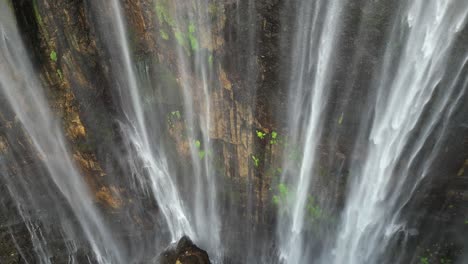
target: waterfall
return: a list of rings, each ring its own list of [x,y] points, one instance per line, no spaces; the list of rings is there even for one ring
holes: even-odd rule
[[[289,115],[291,134],[295,143],[304,145],[302,152],[302,159],[298,169],[290,176],[288,171],[297,165],[290,162],[285,164],[286,172],[283,176],[283,181],[293,185],[294,193],[288,202],[281,206],[288,207],[279,211],[287,211],[286,215],[279,215],[280,220],[278,241],[280,245],[280,256],[286,263],[299,263],[308,258],[303,231],[305,218],[306,206],[311,185],[313,183],[316,152],[321,135],[324,121],[324,110],[327,104],[331,74],[333,70],[334,48],[339,39],[339,30],[342,16],[343,1],[302,1],[296,5],[299,13],[297,18],[293,53],[293,63],[292,76],[290,84]]]
[[[159,130],[160,123],[147,121],[154,117],[161,116],[156,105],[145,110],[141,89],[154,89],[154,85],[150,81],[146,83],[139,78],[150,80],[152,75],[145,66],[135,70],[135,64],[132,60],[121,7],[118,1],[112,1],[110,18],[115,23],[109,24],[105,21],[101,22],[101,31],[112,58],[119,62],[123,67],[115,66],[114,75],[118,81],[119,92],[127,121],[131,123],[123,126],[126,136],[137,151],[148,173],[149,183],[144,174],[137,177],[141,186],[151,185],[151,190],[163,212],[171,234],[172,240],[175,241],[183,235],[187,235],[212,253],[212,257],[221,256],[220,233],[220,221],[218,217],[217,196],[217,179],[212,164],[213,154],[209,134],[211,127],[211,119],[209,90],[214,83],[212,55],[197,50],[203,37],[202,30],[210,34],[212,25],[207,21],[209,8],[207,2],[199,1],[187,6],[176,4],[174,10],[166,7],[169,11],[163,15],[171,17],[174,29],[181,34],[189,33],[191,38],[178,42],[191,41],[178,46],[176,63],[180,77],[179,81],[183,91],[183,109],[179,109],[173,112],[185,120],[188,132],[190,147],[191,160],[193,164],[193,175],[186,175],[183,181],[193,183],[193,188],[189,197],[184,197],[180,195],[182,185],[177,183],[173,172],[168,171],[167,158],[162,145],[156,146]],[[194,91],[202,90],[200,101],[195,102]],[[94,2],[92,8],[99,10],[104,9]],[[214,45],[212,39],[202,45]],[[134,168],[139,168],[138,159]],[[162,1],[155,4],[168,4]],[[198,105],[205,106],[199,110]],[[149,86],[141,88],[142,84]],[[134,171],[138,175],[142,172]]]
[[[193,1],[190,5],[176,4],[171,16],[175,18],[174,29],[178,32],[188,32],[188,45],[178,45],[176,63],[181,77],[180,83],[183,93],[183,112],[190,142],[190,154],[194,169],[193,174],[188,181],[193,181],[194,186],[191,209],[196,232],[199,243],[214,253],[215,258],[222,256],[220,233],[221,223],[218,215],[217,176],[213,167],[213,150],[210,135],[212,124],[211,99],[210,90],[214,89],[213,85],[219,85],[215,77],[212,53],[199,51],[200,45],[213,46],[215,41],[210,34],[215,26],[208,22],[210,6],[208,1]],[[203,31],[209,34],[204,36]],[[208,43],[200,43],[204,40]]]
[[[451,51],[458,34],[466,23],[467,7],[462,1],[419,1],[401,2],[392,26],[381,65],[373,74],[371,90],[378,93],[368,107],[370,118],[363,114],[360,134],[356,146],[367,146],[366,159],[362,162],[356,158],[350,169],[348,192],[337,234],[328,231],[329,238],[337,236],[333,246],[324,247],[317,253],[314,244],[327,244],[327,239],[306,231],[304,227],[308,217],[309,198],[320,205],[324,197],[313,197],[321,193],[314,184],[318,183],[317,153],[328,117],[325,112],[332,87],[330,80],[335,73],[337,47],[348,44],[341,40],[343,19],[346,15],[346,1],[303,1],[296,4],[298,15],[296,20],[294,36],[294,48],[290,53],[292,63],[289,106],[289,128],[294,142],[303,146],[300,164],[286,160],[283,183],[287,199],[279,208],[278,240],[280,247],[280,257],[287,263],[299,263],[319,260],[323,263],[382,263],[387,259],[385,253],[401,232],[411,233],[411,227],[406,226],[402,211],[412,198],[422,180],[427,175],[433,161],[442,146],[450,119],[461,102],[467,88],[457,89],[463,81],[462,73],[466,63],[466,57],[455,61],[455,65],[448,66]],[[392,263],[402,263],[403,258],[395,257]],[[360,148],[355,150],[353,156],[360,156]],[[430,151],[424,149],[430,144],[434,144]],[[315,209],[323,213],[323,208]]]
[[[18,31],[15,19],[9,6],[5,1],[0,1],[0,84],[2,101],[8,104],[8,108],[15,117],[15,122],[19,132],[12,131],[7,134],[7,143],[13,147],[18,144],[20,133],[24,133],[25,140],[24,144],[31,144],[31,154],[38,156],[33,158],[29,169],[25,162],[25,158],[14,154],[1,159],[1,182],[7,185],[9,194],[15,202],[18,211],[29,231],[37,259],[41,263],[52,263],[51,246],[49,242],[56,236],[62,237],[63,241],[69,241],[68,253],[70,261],[76,261],[76,253],[75,240],[80,238],[77,234],[83,234],[90,245],[98,263],[109,263],[123,260],[119,246],[106,226],[100,213],[93,204],[92,197],[84,180],[77,168],[66,144],[60,126],[49,108],[47,100],[43,93],[43,89],[37,75],[32,66]],[[41,211],[54,217],[41,217]],[[71,210],[71,215],[66,214],[66,210]],[[6,111],[6,106],[2,104],[2,110]],[[73,218],[79,223],[75,226]],[[44,195],[48,198],[44,204]],[[55,222],[58,226],[51,226]]]
[[[468,0],[396,0],[392,1],[316,0],[148,0],[20,1],[0,0],[0,263],[60,263],[125,264],[184,263],[209,257],[212,263],[325,264],[464,263],[468,260],[467,160],[468,36]],[[77,124],[82,135],[75,137],[71,130]]]
[[[363,164],[352,164],[351,180],[346,203],[332,256],[332,263],[375,263],[382,262],[382,257],[396,233],[401,231],[409,232],[401,213],[402,209],[408,202],[426,175],[445,135],[447,129],[442,129],[436,136],[435,142],[428,141],[439,123],[448,123],[466,88],[458,92],[456,86],[463,68],[467,65],[467,56],[451,67],[452,72],[447,72],[450,53],[458,33],[466,22],[468,11],[468,5],[462,1],[412,1],[404,4],[395,20],[391,34],[388,39],[383,62],[373,84],[376,94],[373,119],[370,124],[364,123],[363,126],[371,128],[368,137],[364,138],[362,144],[367,145],[368,150]],[[434,144],[431,154],[425,154],[421,148],[427,144]],[[425,115],[429,104],[432,112]],[[442,89],[441,94],[435,98],[435,93]],[[422,162],[417,159],[422,156],[424,157]],[[322,263],[331,263],[329,259]]]
[[[98,10],[110,10],[110,16],[105,19],[111,19],[111,24],[104,20],[99,23],[103,41],[106,46],[111,57],[115,62],[112,69],[124,113],[127,120],[122,121],[122,129],[129,142],[129,147],[136,150],[137,158],[129,157],[130,162],[134,162],[133,173],[142,189],[149,189],[154,196],[160,208],[168,226],[172,241],[174,242],[184,235],[194,236],[194,231],[189,221],[185,207],[173,178],[168,170],[167,162],[163,147],[156,145],[158,142],[152,139],[157,139],[159,132],[148,120],[159,113],[147,112],[143,109],[142,96],[130,50],[121,8],[119,1],[114,0],[109,3],[92,3],[91,8]]]

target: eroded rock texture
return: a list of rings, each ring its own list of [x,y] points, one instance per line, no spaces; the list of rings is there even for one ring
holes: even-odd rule
[[[137,67],[146,67],[157,85],[145,92],[145,99],[161,106],[164,136],[172,147],[166,152],[178,165],[177,176],[191,170],[190,144],[196,139],[186,137],[188,127],[183,112],[182,77],[190,80],[196,115],[203,115],[205,100],[209,101],[211,108],[209,119],[212,125],[209,132],[213,145],[213,162],[220,180],[219,202],[224,229],[234,225],[243,227],[224,239],[232,241],[231,255],[240,255],[252,248],[261,247],[252,240],[248,243],[238,237],[252,236],[266,240],[275,235],[274,227],[276,212],[274,197],[278,192],[282,158],[299,159],[298,153],[301,147],[284,144],[288,138],[286,111],[288,72],[279,68],[288,68],[287,51],[291,49],[291,38],[285,38],[293,25],[294,9],[277,0],[239,1],[212,1],[208,16],[199,21],[199,39],[194,40],[169,14],[191,8],[191,1],[149,0],[121,0]],[[125,226],[118,238],[124,241],[129,237],[141,239],[142,244],[153,236],[166,236],[163,223],[157,222],[158,206],[150,197],[136,197],[128,187],[131,171],[126,164],[126,150],[120,147],[123,142],[117,120],[124,114],[119,110],[110,67],[114,62],[97,36],[97,16],[112,16],[109,10],[91,10],[91,0],[13,0],[12,4],[24,39],[54,112],[60,120],[74,159],[93,194],[95,203],[104,211],[112,224]],[[320,144],[318,173],[320,177],[314,188],[329,199],[334,208],[342,208],[346,187],[346,177],[351,155],[357,160],[361,159],[361,146],[354,146],[371,73],[384,43],[379,30],[386,27],[395,7],[390,1],[376,1],[380,11],[360,21],[362,11],[359,5],[349,1],[350,16],[344,18],[347,24],[342,37],[350,44],[335,51],[342,62],[334,77],[332,98],[327,114],[331,126],[339,125],[337,132],[327,126],[325,139]],[[452,137],[464,139],[454,144],[438,162],[446,164],[446,170],[435,172],[424,207],[434,212],[424,224],[426,229],[435,226],[451,226],[456,216],[467,215],[468,193],[468,138],[460,133]],[[12,202],[7,197],[0,200],[9,211],[0,216],[0,263],[21,263],[34,258],[27,229],[21,221]],[[0,155],[14,155],[11,145],[20,145],[26,156],[21,157],[24,165],[33,167],[39,156],[33,153],[14,116],[6,111],[0,111]],[[193,72],[179,72],[177,47],[192,57],[194,50],[207,53],[215,76],[207,99],[204,98],[203,85]],[[163,255],[162,263],[210,263],[206,252],[198,248],[188,238],[183,238],[176,247]],[[57,237],[56,263],[67,260],[63,253],[64,245]],[[444,243],[444,250],[461,252],[460,248],[452,249],[448,238]],[[7,131],[18,131],[16,139],[6,138]],[[350,55],[353,49],[358,49],[357,59]],[[23,256],[16,250],[15,244],[24,249]],[[86,255],[87,248],[80,248],[78,254]],[[189,193],[192,186],[184,186],[183,193]],[[8,188],[0,184],[0,194]],[[362,29],[361,23],[373,25]],[[452,230],[439,231],[445,235]],[[15,175],[16,168],[8,168]]]

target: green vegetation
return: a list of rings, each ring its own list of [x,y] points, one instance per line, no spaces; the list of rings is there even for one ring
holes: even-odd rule
[[[338,120],[338,124],[341,125],[343,121],[344,113],[342,112]]]
[[[59,76],[60,81],[63,81],[63,75],[61,70],[59,69],[56,70],[56,71],[58,78]]]
[[[155,10],[158,20],[161,25],[167,24],[174,33],[174,36],[178,44],[186,49],[190,54],[190,51],[196,51],[200,48],[199,46],[199,42],[196,35],[197,28],[194,22],[190,22],[189,24],[178,25],[177,21],[172,15],[170,11],[170,2],[167,0],[156,0]],[[169,40],[169,33],[162,29],[160,31],[161,38],[165,40]]]
[[[211,53],[208,58],[208,60],[209,66],[213,66],[213,56]]]
[[[182,117],[179,110],[175,110],[177,111],[173,111],[167,114],[167,121],[170,126],[170,127],[174,127],[174,126],[175,121],[181,120]]]
[[[50,58],[52,61],[57,62],[57,55],[56,51],[52,50],[50,54]]]
[[[181,32],[177,30],[174,34],[175,34],[175,38],[179,45],[184,46],[186,45],[185,38],[182,32]]]
[[[195,33],[196,29],[195,24],[192,22],[191,22],[188,27],[188,32],[191,33]]]
[[[272,200],[275,205],[278,206],[281,204],[287,204],[287,201],[289,193],[288,187],[285,184],[281,183],[277,185],[278,194],[274,195],[273,196]]]
[[[195,51],[199,49],[199,44],[195,34],[196,30],[195,24],[192,22],[191,21],[188,27],[188,37],[191,49],[193,50],[191,51]]]
[[[212,3],[211,2],[208,6],[208,13],[212,15],[216,14],[218,12],[218,8],[216,4]]]
[[[199,43],[195,33],[196,29],[195,30],[195,25],[191,22],[188,27],[188,33],[186,34],[182,33],[180,30],[176,30],[174,34],[175,34],[175,38],[178,44],[182,46],[188,51],[195,51],[199,49]]]
[[[267,134],[268,133],[261,132],[263,131],[256,130],[256,134],[258,138],[263,140]]]
[[[440,261],[441,264],[451,264],[452,262],[450,259],[446,258],[441,258]]]
[[[468,219],[463,222],[465,223],[463,224],[468,225]]]
[[[165,40],[169,40],[169,36],[168,33],[161,29],[160,32],[161,38]]]
[[[201,161],[204,157],[205,157],[206,153],[202,148],[201,150],[201,142],[199,140],[195,140],[194,144],[195,146],[198,150],[198,155]]]
[[[196,140],[195,143],[196,148],[198,148],[198,150],[201,146],[201,142],[198,140]]]
[[[167,1],[163,0],[156,0],[155,11],[158,18],[160,24],[164,23],[164,22],[173,27],[175,26],[175,21],[173,17],[171,15],[168,8],[168,4]]]
[[[252,158],[254,162],[254,166],[257,167],[259,166],[260,160],[260,159],[253,155],[252,154]]]
[[[188,39],[189,37],[190,46],[193,52],[194,51],[195,51],[199,49],[199,44],[197,39],[193,34],[189,34]]]
[[[176,110],[178,111],[175,111],[171,112],[171,116],[176,118],[177,119],[181,119],[181,116],[180,111]]]
[[[429,262],[428,257],[420,257],[420,264],[429,264]]]
[[[310,228],[311,227],[320,222],[329,222],[333,221],[332,217],[328,216],[321,207],[314,196],[308,195],[306,204],[305,208],[306,212],[306,221],[310,224]],[[274,189],[274,194],[272,197],[272,203],[280,208],[280,212],[285,212],[289,211],[292,205],[296,196],[294,192],[290,191],[288,186],[284,183],[279,183]],[[278,169],[282,172],[280,168]]]
[[[201,150],[200,150],[198,154],[201,161],[205,156],[205,151]]]
[[[43,21],[41,16],[39,10],[37,3],[37,0],[33,0],[33,4],[34,14],[37,21],[40,27],[43,27]]]
[[[36,20],[39,30],[44,37],[48,42],[50,38],[49,37],[48,31],[45,29],[44,24],[43,18],[41,16],[37,2],[37,0],[32,0],[34,16]]]
[[[316,202],[314,197],[309,195],[307,201],[306,209],[307,211],[308,220],[312,223],[313,223],[323,218],[323,214],[322,210],[317,202]]]
[[[274,131],[271,133],[271,137],[270,144],[275,145],[278,143],[278,135],[276,131]]]

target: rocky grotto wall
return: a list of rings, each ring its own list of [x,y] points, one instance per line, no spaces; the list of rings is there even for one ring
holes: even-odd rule
[[[246,248],[254,246],[238,238],[254,233],[256,237],[267,238],[275,235],[276,205],[284,187],[278,182],[282,158],[299,159],[301,147],[288,145],[287,110],[287,86],[289,74],[282,65],[289,65],[288,53],[291,48],[291,39],[286,38],[293,26],[294,8],[279,0],[235,1],[231,0],[214,1],[210,4],[209,17],[197,28],[199,40],[190,35],[190,21],[183,29],[170,15],[175,8],[191,8],[189,0],[185,5],[175,5],[176,1],[164,0],[122,0],[128,25],[131,47],[137,66],[147,67],[158,85],[145,93],[148,100],[160,104],[164,114],[160,118],[166,121],[163,130],[172,147],[167,152],[181,166],[176,169],[178,175],[191,170],[191,160],[189,146],[193,140],[184,136],[187,128],[183,111],[181,75],[177,66],[177,47],[182,47],[188,57],[193,52],[209,53],[209,64],[216,76],[209,93],[211,128],[208,135],[213,142],[214,162],[221,184],[219,200],[225,228],[235,225],[246,226],[237,233],[223,239],[232,240],[232,255],[241,254]],[[94,196],[94,200],[117,225],[123,214],[135,221],[125,223],[121,236],[140,236],[131,231],[145,229],[148,236],[157,234],[165,224],[154,222],[154,216],[158,214],[158,206],[147,197],[135,197],[127,187],[130,170],[125,161],[125,150],[119,147],[122,141],[117,119],[123,115],[117,106],[109,66],[112,60],[97,37],[96,16],[111,16],[110,10],[89,10],[90,0],[13,0],[12,5],[32,60],[46,89],[50,105],[62,124],[74,158]],[[342,64],[334,77],[333,98],[327,118],[334,127],[338,122],[340,127],[336,132],[330,126],[320,147],[320,179],[317,189],[330,200],[329,208],[340,208],[343,204],[348,166],[354,146],[372,70],[384,42],[380,33],[386,26],[395,7],[388,1],[377,2],[383,12],[375,12],[375,20],[359,21],[362,5],[349,3],[350,12],[343,35],[349,45],[336,51]],[[458,140],[459,144],[451,144],[439,161],[445,169],[434,173],[426,187],[431,190],[423,201],[423,207],[431,212],[409,212],[424,216],[423,229],[427,230],[434,226],[450,226],[468,213],[468,138],[466,129],[450,138]],[[20,220],[11,201],[2,197],[0,201],[9,211],[0,216],[0,263],[24,263],[24,259],[34,259],[27,229]],[[11,144],[23,145],[26,153],[29,148],[27,138],[19,132],[15,143],[5,139],[5,131],[20,130],[14,116],[0,108],[0,155],[14,155]],[[452,231],[447,229],[426,242],[427,246],[417,250],[434,252],[430,259],[461,252],[462,248],[450,247]],[[203,115],[203,93],[201,81],[192,76],[187,76],[192,86],[197,113]],[[24,166],[31,166],[38,157],[31,151],[31,157],[22,157]],[[57,263],[64,261],[61,249],[64,245],[57,245]],[[356,47],[359,51],[358,59],[349,55]],[[444,236],[451,237],[436,245],[432,243]],[[21,247],[26,255],[21,256],[14,245]],[[364,47],[357,42],[370,39]],[[184,192],[190,192],[190,186],[184,186]],[[137,202],[146,205],[144,209],[137,206]],[[0,185],[1,194],[7,187]],[[16,168],[9,168],[13,174]]]

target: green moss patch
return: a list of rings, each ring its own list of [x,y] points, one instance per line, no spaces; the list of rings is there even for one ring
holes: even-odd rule
[[[50,59],[55,62],[57,62],[57,55],[56,51],[52,50],[50,54]]]

